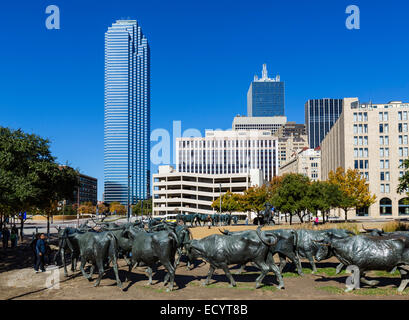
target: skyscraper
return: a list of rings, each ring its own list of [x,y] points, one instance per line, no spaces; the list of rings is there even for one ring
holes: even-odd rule
[[[326,98],[324,99],[316,99],[308,100],[305,105],[305,121],[307,128],[308,139],[310,148],[314,149],[319,146],[326,135],[331,129],[334,124],[338,119],[343,109],[343,99],[330,99]]]
[[[148,42],[136,20],[116,20],[105,34],[105,107],[104,130],[104,201],[109,202],[118,201],[123,204],[134,203],[139,199],[146,199],[150,192],[150,142],[149,138],[150,132],[150,50]]]
[[[268,76],[266,64],[263,64],[262,78],[260,80],[256,75],[253,81],[250,85],[247,95],[247,109],[248,117],[263,117],[284,116],[284,82],[280,81],[280,76],[278,75],[274,78],[268,78]]]

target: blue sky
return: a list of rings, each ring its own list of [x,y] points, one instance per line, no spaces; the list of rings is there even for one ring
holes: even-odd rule
[[[0,125],[35,133],[50,139],[52,152],[61,163],[68,163],[82,172],[98,178],[99,199],[103,193],[104,32],[116,19],[129,18],[138,20],[151,45],[151,129],[164,128],[172,134],[172,121],[182,121],[182,129],[195,128],[201,131],[214,128],[229,129],[234,115],[246,113],[246,93],[254,74],[261,75],[262,64],[267,63],[270,76],[279,73],[286,86],[286,115],[290,121],[304,122],[304,103],[310,98],[325,98],[359,97],[363,101],[386,102],[392,100],[409,101],[409,25],[407,21],[409,6],[408,1],[354,1],[333,0],[239,1],[160,1],[118,0],[114,1],[58,0],[26,0],[17,2],[3,1],[0,5]],[[348,30],[345,26],[346,15],[345,10],[348,5],[358,5],[361,13],[361,30]],[[60,8],[61,30],[48,30],[45,26],[46,15],[45,10],[48,5],[56,5]]]

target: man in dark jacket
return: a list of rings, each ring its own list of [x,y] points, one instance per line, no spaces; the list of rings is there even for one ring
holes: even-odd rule
[[[34,234],[36,235],[33,234],[33,239],[31,243],[30,242],[30,247],[31,247],[34,259],[33,262],[33,267],[36,268],[37,262],[37,254],[36,247],[37,241],[38,241],[40,236],[39,233]]]
[[[46,271],[44,267],[44,256],[46,252],[45,237],[46,239],[45,234],[42,233],[36,244],[36,248],[37,258],[35,269],[36,273],[40,271],[39,270],[40,268],[41,272],[45,272]]]

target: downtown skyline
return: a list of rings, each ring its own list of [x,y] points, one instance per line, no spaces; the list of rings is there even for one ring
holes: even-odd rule
[[[252,5],[239,2],[230,9],[230,2],[218,4],[211,2],[202,7],[191,3],[165,4],[161,5],[120,1],[117,5],[101,4],[96,9],[92,4],[73,1],[69,4],[61,4],[61,30],[50,31],[44,28],[44,7],[23,0],[27,8],[21,11],[22,24],[10,30],[10,17],[4,15],[2,22],[7,33],[1,65],[3,77],[0,125],[36,133],[51,139],[51,149],[61,163],[67,162],[87,175],[98,177],[99,200],[103,189],[103,52],[105,28],[115,20],[129,16],[141,23],[152,47],[152,131],[161,127],[172,133],[172,122],[181,120],[183,130],[194,127],[203,133],[205,129],[229,129],[235,114],[246,114],[246,96],[248,85],[263,63],[267,63],[271,74],[280,74],[286,82],[286,115],[289,121],[304,123],[304,105],[307,100],[316,98],[357,96],[363,101],[380,102],[394,100],[407,101],[409,89],[407,53],[409,49],[408,40],[401,41],[402,36],[408,33],[408,27],[404,23],[404,15],[408,6],[405,2],[392,1],[386,6],[380,2],[358,2],[362,13],[361,30],[352,31],[345,28],[345,8],[349,2],[333,4],[320,1],[313,5],[294,0],[287,4],[259,2]],[[32,33],[24,44],[17,41],[29,26]],[[244,38],[255,50],[240,50]],[[13,4],[6,4],[3,13],[17,11]],[[151,165],[152,172],[156,172],[156,165]],[[386,23],[384,17],[394,17]],[[38,17],[32,15],[38,9]],[[296,2],[296,13],[292,8]],[[30,55],[23,55],[29,49]],[[21,88],[25,94],[21,97]]]

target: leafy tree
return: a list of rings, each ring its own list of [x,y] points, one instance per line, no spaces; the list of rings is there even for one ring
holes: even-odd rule
[[[231,214],[233,212],[239,211],[241,209],[240,196],[239,194],[233,193],[229,191],[221,196],[221,212],[227,212]],[[211,207],[216,209],[219,213],[220,211],[220,197],[216,199],[212,203]]]
[[[27,134],[20,130],[12,130],[8,128],[0,127],[0,205],[8,215],[31,210],[37,208],[47,213],[48,231],[49,229],[49,217],[55,210],[56,204],[59,200],[72,198],[74,189],[78,184],[78,172],[70,168],[60,168],[55,159],[51,154],[49,147],[49,140],[40,137],[34,134]],[[21,235],[23,235],[24,219],[20,215]]]
[[[95,214],[96,212],[96,207],[91,203],[93,202],[85,202],[79,206],[79,212],[82,214]]]
[[[256,187],[252,187],[246,190],[242,196],[238,198],[242,212],[255,212],[258,214],[265,209],[264,205],[271,199],[271,192],[270,188],[266,185]]]
[[[101,203],[97,205],[99,215],[100,214],[107,214],[105,213],[109,212],[109,207],[103,203]]]
[[[126,207],[119,202],[112,202],[110,205],[109,210],[111,214],[125,215],[127,213],[126,208]]]
[[[405,170],[403,176],[399,178],[399,184],[397,190],[398,193],[401,194],[404,192],[409,196],[409,191],[408,193],[409,187],[409,159],[405,159],[400,167],[401,168]]]
[[[342,193],[342,196],[339,203],[339,207],[343,209],[345,214],[345,222],[347,222],[347,214],[348,210],[356,208],[368,207],[374,203],[376,199],[376,196],[371,194],[369,190],[369,186],[366,182],[366,179],[361,176],[358,170],[348,169],[346,173],[342,167],[336,168],[336,172],[331,171],[329,174],[329,178],[328,181],[332,184],[338,185]]]
[[[136,203],[138,204],[132,206],[132,211],[133,215],[141,216],[143,212],[143,214],[148,215],[151,211],[152,213],[152,198],[148,198],[150,199],[140,200]]]
[[[310,181],[308,177],[304,175],[300,174],[287,174],[283,176],[283,177],[279,187],[275,191],[271,198],[272,203],[276,209],[281,212],[290,214],[290,224],[292,224],[292,215],[297,214],[301,222],[303,222],[303,215],[310,205],[309,203],[308,192]]]
[[[324,223],[326,220],[326,216],[328,217],[329,211],[333,208],[339,207],[342,199],[342,193],[338,185],[332,184],[328,182],[324,181],[315,181],[310,184],[307,192],[307,196],[309,200],[308,208],[315,216],[319,210],[322,214]]]

